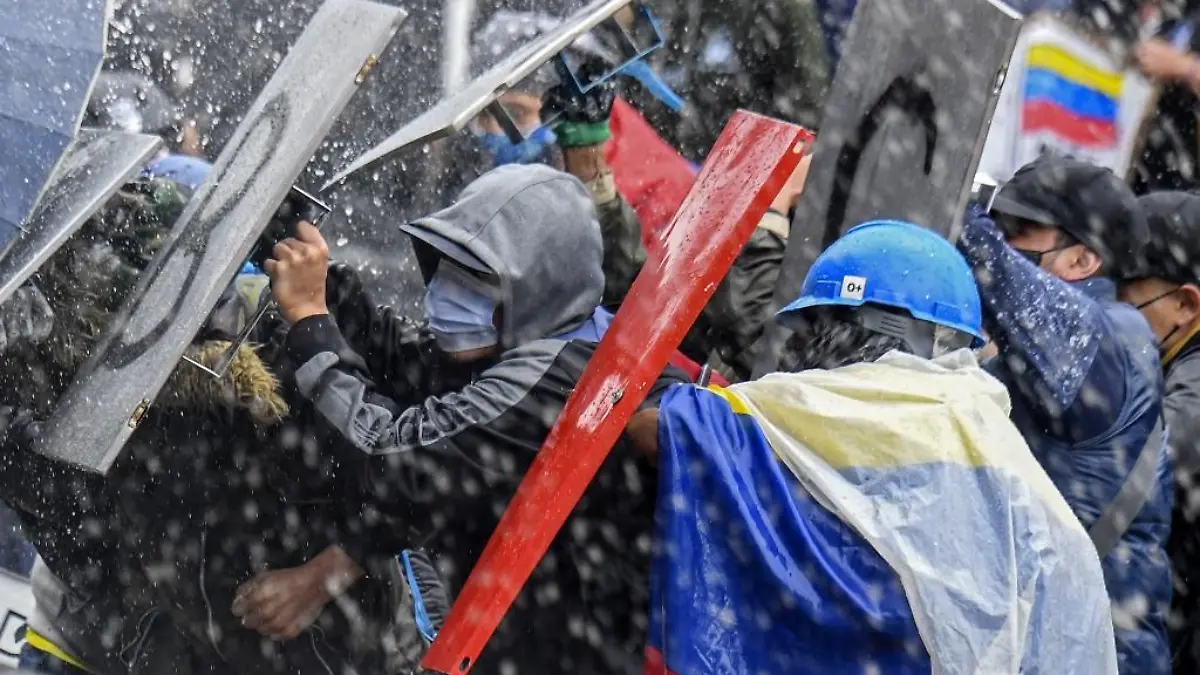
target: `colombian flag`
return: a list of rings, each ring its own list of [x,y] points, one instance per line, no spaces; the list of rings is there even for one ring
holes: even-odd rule
[[[1029,132],[1046,131],[1056,134],[1077,145],[1093,148],[1116,147],[1118,106],[1122,88],[1122,74],[1101,69],[1086,63],[1062,48],[1048,44],[1038,44],[1030,48],[1027,59],[1022,101],[1022,129]]]
[[[933,362],[893,352],[876,363],[774,376],[724,389],[673,388],[659,408],[659,484],[646,675],[786,674],[1075,673],[1114,675],[1117,671],[1110,610],[1099,561],[1085,532],[1010,422],[1007,393],[965,350]]]

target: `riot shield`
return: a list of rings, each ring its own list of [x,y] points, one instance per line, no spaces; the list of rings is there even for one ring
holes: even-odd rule
[[[600,25],[634,0],[594,0],[539,38],[521,48],[470,83],[459,93],[443,100],[431,109],[410,122],[336,174],[321,190],[327,189],[354,173],[375,165],[411,145],[431,141],[461,130],[472,120],[495,102],[504,93],[518,84],[584,34]],[[506,114],[498,114],[502,124]]]
[[[900,219],[916,223],[952,237],[958,229],[996,102],[1021,23],[1021,16],[1002,3],[989,0],[875,0],[858,4],[826,106],[806,187],[796,208],[774,298],[776,309],[794,300],[815,257],[849,227],[873,219]],[[755,372],[756,377],[774,369],[788,331],[772,323],[765,329],[766,344]]]
[[[106,472],[239,268],[307,162],[406,15],[402,10],[362,0],[328,0],[318,11],[271,78],[213,166],[207,181],[195,192],[168,239],[104,333],[90,359],[82,367],[46,425],[37,447],[43,454],[100,473]]]
[[[520,590],[537,565],[686,333],[806,150],[811,134],[800,127],[739,110],[731,119],[709,155],[693,187],[666,231],[662,261],[642,269],[573,391],[550,434],[531,465],[421,665],[431,671],[461,674],[469,671]]]
[[[147,135],[85,128],[77,137],[66,157],[49,182],[47,188],[26,225],[26,229],[0,255],[0,304],[19,287],[126,182],[132,179],[163,143],[159,138]]]

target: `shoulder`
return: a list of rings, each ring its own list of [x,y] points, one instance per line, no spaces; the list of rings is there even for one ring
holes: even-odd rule
[[[1137,309],[1125,303],[1111,302],[1105,306],[1102,323],[1106,329],[1106,336],[1122,349],[1136,372],[1144,374],[1147,380],[1153,383],[1161,382],[1162,372],[1157,340],[1144,317]]]
[[[1166,370],[1166,378],[1168,389],[1185,388],[1200,395],[1200,349],[1194,349],[1185,352],[1174,360]]]

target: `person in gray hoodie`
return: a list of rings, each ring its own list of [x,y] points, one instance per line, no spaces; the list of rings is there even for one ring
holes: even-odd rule
[[[592,196],[578,179],[540,164],[497,167],[467,187],[455,205],[402,227],[412,240],[427,287],[425,322],[439,353],[419,352],[372,364],[352,350],[326,307],[327,246],[316,229],[301,223],[297,237],[280,243],[266,266],[280,310],[291,325],[287,340],[299,390],[312,401],[313,408],[357,448],[368,506],[404,524],[407,535],[433,551],[453,590],[460,587],[606,331],[609,315],[598,309],[604,289],[601,233]],[[649,551],[654,501],[654,469],[623,442],[607,461],[483,655],[475,672],[641,673],[647,621]],[[468,381],[437,392],[418,385],[430,358],[443,358],[474,369]],[[362,323],[407,345],[414,322],[380,310]],[[653,406],[667,386],[687,380],[682,373],[669,369],[649,392],[647,404]]]

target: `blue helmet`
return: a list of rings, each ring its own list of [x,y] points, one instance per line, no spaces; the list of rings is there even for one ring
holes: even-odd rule
[[[779,312],[777,320],[786,324],[791,316],[809,308],[821,306],[861,307],[865,305],[874,305],[905,310],[916,319],[956,330],[974,337],[973,346],[983,345],[981,325],[981,304],[978,289],[971,269],[955,247],[938,234],[916,225],[899,221],[871,221],[852,228],[818,257],[805,279],[800,297]]]
[[[143,177],[169,179],[180,185],[190,193],[194,192],[204,181],[212,168],[211,164],[205,161],[185,155],[172,154],[152,161],[146,166],[142,173]]]

